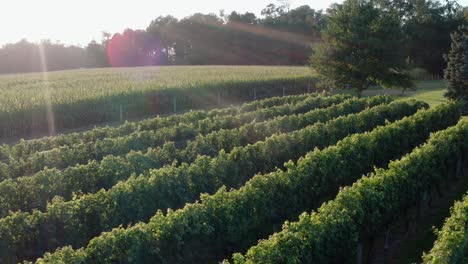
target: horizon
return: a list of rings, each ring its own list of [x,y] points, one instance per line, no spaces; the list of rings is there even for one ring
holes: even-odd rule
[[[214,13],[218,15],[220,10],[224,10],[226,14],[236,11],[241,13],[254,12],[259,18],[261,10],[271,3],[279,6],[281,1],[273,0],[250,1],[242,0],[234,2],[226,0],[213,1],[209,0],[185,3],[181,0],[174,0],[167,4],[166,2],[142,0],[135,0],[130,3],[123,1],[116,1],[104,0],[96,3],[91,0],[83,0],[79,2],[66,3],[65,1],[55,0],[40,1],[16,0],[4,4],[5,10],[10,10],[0,17],[0,25],[14,25],[9,27],[0,34],[0,47],[10,43],[16,43],[24,39],[30,42],[37,43],[43,40],[49,40],[67,45],[86,46],[91,40],[100,41],[102,32],[117,33],[129,28],[134,29],[146,29],[152,20],[160,16],[171,15],[179,19],[198,13]],[[344,0],[319,0],[315,1],[295,0],[289,2],[291,8],[307,5],[316,10],[326,10],[332,3],[339,3]]]

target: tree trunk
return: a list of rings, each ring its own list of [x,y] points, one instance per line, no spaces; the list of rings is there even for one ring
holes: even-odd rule
[[[362,96],[362,94],[363,90],[359,89],[358,88],[357,93],[358,98],[361,98]]]
[[[357,89],[358,98],[361,98],[362,96],[363,91],[367,90],[369,88],[371,83],[370,82],[366,82],[366,83],[362,85],[363,86]]]
[[[406,89],[407,88],[404,88],[403,87],[402,92],[400,96],[404,96]]]

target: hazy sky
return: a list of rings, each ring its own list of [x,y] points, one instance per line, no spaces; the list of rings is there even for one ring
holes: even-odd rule
[[[113,33],[122,31],[126,28],[144,29],[149,25],[150,21],[160,15],[170,14],[181,18],[197,12],[207,13],[212,12],[217,13],[223,8],[227,14],[233,10],[243,12],[250,11],[258,14],[268,3],[279,3],[275,0],[167,0],[163,1],[157,0],[1,0],[0,23],[0,45],[17,41],[23,38],[33,41],[38,41],[42,39],[60,40],[62,43],[86,45],[92,39],[100,40],[102,31]],[[315,9],[326,9],[332,2],[342,2],[342,0],[291,0],[291,8],[307,4]]]

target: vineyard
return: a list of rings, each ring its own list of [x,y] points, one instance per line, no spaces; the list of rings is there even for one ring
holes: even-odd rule
[[[0,263],[30,262],[35,263],[356,263],[403,263],[386,249],[398,247],[397,230],[403,225],[403,237],[414,237],[419,221],[430,218],[428,211],[438,209],[436,201],[459,189],[465,194],[468,189],[468,119],[460,113],[458,103],[444,103],[434,107],[417,100],[397,101],[385,95],[359,98],[350,95],[306,93],[309,81],[298,74],[283,83],[276,81],[282,73],[271,73],[269,79],[255,77],[258,71],[238,91],[222,85],[223,94],[237,102],[252,101],[240,105],[193,111],[71,133],[18,142],[0,147]],[[448,202],[453,206],[431,243],[433,249],[419,249],[420,260],[426,263],[468,263],[468,196],[463,194]],[[213,99],[199,108],[213,108],[220,103],[216,88],[219,72],[213,71],[205,86],[188,88],[183,85],[164,90],[184,98],[195,89],[205,90],[199,94]],[[102,97],[70,89],[53,100],[71,112],[62,111],[64,119],[78,107],[88,108],[88,103]],[[154,92],[150,76],[155,73],[140,72],[143,89],[124,96],[125,83],[112,91],[123,100],[143,100],[147,91]],[[270,89],[255,88],[255,98],[248,98],[256,84],[274,80],[278,85]],[[95,78],[129,78],[117,70],[97,74]],[[31,111],[25,105],[40,106],[25,101],[23,109],[4,108],[0,111]],[[163,67],[161,71],[168,88],[174,86],[169,75]],[[299,86],[285,95],[285,82]],[[179,107],[189,109],[194,102],[187,101]],[[27,85],[34,84],[36,76],[31,75]],[[66,80],[66,73],[59,73]]]

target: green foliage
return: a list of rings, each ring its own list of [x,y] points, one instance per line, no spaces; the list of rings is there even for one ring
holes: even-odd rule
[[[449,51],[451,42],[450,38],[450,34],[467,21],[463,16],[463,6],[458,3],[460,1],[452,0],[441,1],[431,0],[422,1],[416,0],[408,0],[402,1],[384,0],[389,8],[394,8],[399,14],[400,19],[404,36],[404,42],[403,46],[405,55],[408,57],[410,63],[419,67],[423,68],[433,76],[440,78],[446,65],[442,55]]]
[[[56,131],[48,131],[47,102],[51,103],[56,130],[75,128],[108,122],[120,121],[120,107],[122,107],[123,120],[151,115],[173,113],[174,107],[173,102],[176,98],[176,112],[217,107],[269,97],[281,95],[284,88],[288,94],[296,94],[305,93],[313,82],[314,78],[306,67],[214,66],[182,66],[178,67],[155,67],[83,70],[48,73],[45,81],[42,74],[0,75],[0,124],[0,137],[16,137],[42,131],[52,133]],[[50,93],[45,92],[46,87]]]
[[[238,254],[234,255],[234,263],[344,263],[355,259],[356,249],[359,242],[378,231],[391,221],[396,219],[410,206],[416,204],[424,192],[446,180],[448,170],[456,164],[456,158],[468,152],[468,119],[464,118],[455,126],[432,135],[428,142],[400,160],[391,162],[388,169],[378,169],[372,174],[359,180],[350,187],[346,187],[341,190],[334,200],[323,204],[316,212],[302,214],[298,222],[286,223],[281,231],[248,250],[245,255]]]
[[[314,45],[314,52],[310,59],[311,67],[318,73],[322,80],[322,85],[339,89],[350,88],[356,89],[359,94],[371,85],[376,83],[386,87],[410,87],[414,86],[412,79],[405,71],[406,66],[401,48],[402,38],[399,19],[395,11],[380,9],[375,1],[357,0],[347,0],[341,5],[335,5],[327,19],[327,26],[322,33],[323,43]]]
[[[403,35],[402,49],[409,64],[413,65],[418,68],[424,69],[432,78],[440,78],[446,65],[442,55],[450,50],[450,34],[467,21],[463,14],[464,7],[455,0],[438,1],[436,0],[427,0],[423,1],[417,0],[405,0],[401,1],[389,0],[375,0],[383,9],[391,9],[398,14],[399,19],[401,22],[401,28]]]
[[[309,97],[316,96],[316,94],[303,94],[301,95],[294,95],[270,98],[243,104],[239,107],[231,107],[206,111],[201,110],[197,111],[192,111],[182,114],[163,117],[158,116],[154,118],[143,120],[136,122],[126,122],[122,125],[114,127],[107,126],[93,129],[83,132],[79,132],[58,135],[53,137],[46,137],[38,139],[26,140],[22,140],[12,146],[6,145],[0,146],[0,157],[2,160],[7,159],[15,159],[24,158],[32,154],[63,146],[71,146],[76,144],[94,142],[101,139],[120,137],[128,135],[134,132],[159,129],[173,126],[180,123],[189,124],[193,124],[207,118],[212,119],[216,117],[241,114],[254,111],[259,109],[268,108],[285,104],[295,104]]]
[[[467,263],[468,259],[468,194],[460,201],[456,202],[452,208],[450,217],[446,219],[445,223],[440,231],[436,232],[438,237],[433,247],[429,253],[423,255],[424,263],[436,264],[461,263]]]
[[[118,184],[108,191],[100,191],[96,194],[86,195],[80,198],[69,202],[55,201],[49,207],[46,213],[33,212],[27,221],[20,220],[16,221],[6,219],[17,219],[22,214],[15,214],[0,220],[0,229],[10,230],[13,228],[1,224],[16,222],[16,234],[7,232],[0,232],[1,239],[8,242],[8,248],[20,254],[26,250],[21,247],[16,248],[15,245],[30,245],[38,242],[39,230],[47,230],[46,226],[53,227],[50,232],[41,234],[46,237],[63,245],[71,244],[75,246],[85,245],[88,240],[106,230],[119,225],[140,221],[147,221],[157,209],[180,208],[187,202],[192,202],[199,197],[200,193],[213,193],[223,185],[230,187],[239,187],[257,172],[271,171],[290,159],[296,159],[315,147],[323,147],[333,143],[351,133],[370,129],[378,124],[384,124],[387,118],[391,120],[413,113],[423,105],[420,104],[397,103],[368,110],[359,115],[352,115],[348,117],[343,117],[325,124],[319,124],[291,133],[276,135],[263,142],[259,142],[240,148],[235,148],[229,155],[222,151],[216,158],[201,156],[191,164],[183,164],[179,167],[169,166],[153,171],[148,175],[133,177],[126,181]],[[24,232],[30,234],[26,241],[18,241],[14,238],[22,238]],[[55,227],[61,228],[60,237],[54,233]],[[49,242],[48,245],[53,249],[55,244]],[[351,105],[360,106],[359,101]],[[20,224],[29,222],[31,226]],[[312,111],[309,118],[314,119]],[[39,244],[33,248],[42,248]]]
[[[267,174],[258,174],[238,190],[227,191],[223,188],[213,195],[203,195],[200,203],[188,204],[181,210],[169,211],[165,217],[160,211],[146,224],[140,224],[127,228],[119,228],[93,239],[84,250],[86,261],[102,262],[136,260],[140,262],[161,262],[172,263],[181,261],[202,263],[218,261],[235,250],[242,250],[269,234],[284,220],[294,218],[300,212],[314,206],[325,196],[336,191],[340,185],[349,184],[361,174],[371,169],[373,165],[382,165],[408,151],[425,140],[430,132],[457,122],[457,110],[454,104],[427,111],[421,111],[410,117],[367,133],[350,136],[336,145],[321,151],[317,149],[295,163],[288,162],[284,171],[280,170]],[[404,103],[393,103],[388,106],[381,106],[367,110],[361,113],[339,118],[329,122],[309,127],[306,139],[301,139],[302,145],[314,146],[328,137],[333,138],[335,133],[357,132],[358,126],[367,130],[375,125],[381,117],[403,110]],[[54,254],[45,256],[45,261],[52,257],[58,257],[63,253],[60,249]],[[247,160],[257,161],[255,154],[250,156]],[[273,149],[283,149],[278,142]],[[265,158],[273,156],[268,152]],[[171,189],[165,188],[166,192]]]
[[[415,67],[410,70],[409,73],[413,79],[417,80],[418,81],[422,81],[428,79],[428,77],[430,77],[429,73],[424,69],[423,68],[419,68]]]
[[[181,123],[170,127],[166,127],[156,130],[141,130],[134,132],[122,137],[100,139],[92,142],[84,143],[80,143],[68,146],[64,146],[44,152],[40,152],[30,155],[23,159],[10,159],[8,164],[9,172],[7,175],[0,175],[0,179],[13,178],[38,172],[46,167],[53,168],[65,168],[77,164],[84,164],[91,160],[100,160],[108,155],[121,156],[131,151],[138,151],[162,145],[168,141],[174,141],[182,143],[187,140],[192,139],[200,133],[205,134],[215,130],[223,129],[228,129],[240,126],[246,122],[251,122],[255,120],[264,120],[276,116],[291,113],[302,113],[314,108],[326,107],[343,100],[350,95],[337,95],[332,97],[319,97],[313,96],[307,97],[301,102],[296,105],[284,105],[271,108],[267,108],[262,111],[251,112],[235,116],[217,117],[200,120],[191,124],[187,124]]]
[[[147,173],[151,169],[155,169],[177,162],[191,163],[200,155],[215,156],[222,150],[229,152],[235,147],[255,143],[277,133],[284,133],[299,129],[319,121],[326,121],[341,115],[360,111],[367,107],[389,102],[389,97],[382,96],[363,100],[352,99],[342,104],[337,104],[329,108],[312,110],[305,114],[299,114],[305,111],[341,102],[350,96],[336,95],[338,96],[319,98],[313,97],[295,105],[287,105],[263,109],[236,116],[214,118],[212,122],[202,121],[199,127],[208,132],[199,134],[181,148],[177,148],[175,142],[166,142],[163,146],[156,148],[149,148],[146,153],[136,152],[131,152],[123,157],[107,156],[100,162],[92,161],[85,165],[69,167],[62,171],[55,169],[46,169],[32,176],[20,177],[14,180],[8,180],[0,183],[0,216],[4,216],[10,210],[30,211],[34,208],[43,210],[48,202],[56,195],[63,197],[67,200],[71,199],[73,192],[86,193],[96,192],[103,188],[107,189],[115,185],[118,181],[125,180],[133,174]],[[232,129],[224,129],[218,130],[217,126],[222,124],[226,128],[228,124]],[[276,118],[262,122],[255,122],[276,116]]]
[[[463,27],[462,27],[456,32],[452,34],[452,42],[451,49],[447,56],[446,55],[447,66],[444,77],[448,82],[448,90],[445,96],[451,99],[460,99],[468,101],[468,25]]]

